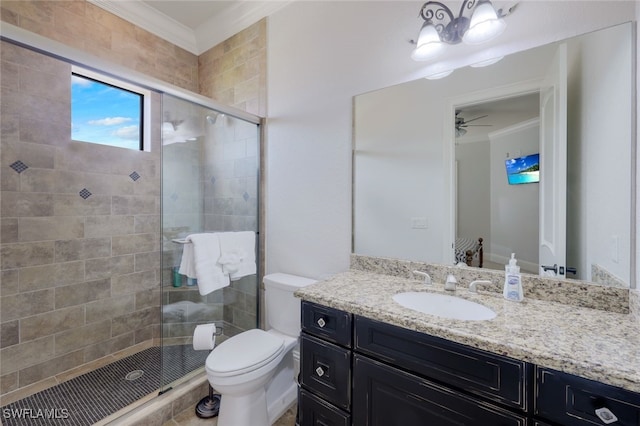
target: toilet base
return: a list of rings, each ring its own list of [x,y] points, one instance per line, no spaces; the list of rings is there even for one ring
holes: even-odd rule
[[[266,400],[264,387],[262,387],[251,394],[239,395],[224,394],[221,399],[220,410],[218,417],[218,426],[236,426],[240,425],[263,426],[270,426],[267,411]]]

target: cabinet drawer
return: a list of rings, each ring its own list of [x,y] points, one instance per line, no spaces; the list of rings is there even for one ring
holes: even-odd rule
[[[346,347],[351,347],[352,323],[351,318],[351,314],[335,309],[319,305],[310,302],[302,301],[302,329],[306,332]]]
[[[350,426],[350,415],[322,400],[310,393],[302,389],[299,396],[299,426]]]
[[[349,410],[351,401],[351,352],[344,348],[321,340],[303,333],[301,337],[301,382],[302,386],[342,409]]]
[[[391,364],[395,364],[406,370],[448,385],[527,412],[529,405],[526,393],[527,386],[531,382],[532,366],[524,362],[482,351],[432,336],[361,317],[355,317],[355,340],[354,345],[356,350]]]
[[[567,426],[600,425],[606,424],[595,413],[595,409],[606,408],[619,419],[612,424],[619,426],[640,426],[640,394],[635,393],[587,379],[548,369],[536,367],[536,386],[535,415]]]
[[[356,354],[354,360],[354,394],[352,418],[354,426],[387,425],[418,426],[432,425],[445,426],[476,426],[480,425],[503,426],[524,426],[528,423],[526,417],[446,388],[419,377]]]

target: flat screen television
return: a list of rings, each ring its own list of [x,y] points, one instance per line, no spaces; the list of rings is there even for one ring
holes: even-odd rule
[[[533,183],[539,182],[540,178],[539,169],[539,154],[533,154],[529,155],[505,160],[506,169],[508,181],[510,185]]]

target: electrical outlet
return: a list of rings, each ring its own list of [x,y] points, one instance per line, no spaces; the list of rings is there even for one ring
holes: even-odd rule
[[[411,220],[411,228],[414,229],[427,229],[428,227],[428,221],[426,217],[412,217]]]

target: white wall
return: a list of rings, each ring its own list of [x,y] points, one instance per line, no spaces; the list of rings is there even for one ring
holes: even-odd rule
[[[506,176],[505,159],[539,153],[539,120],[535,119],[488,134],[490,138],[491,188],[491,242],[488,251],[492,261],[505,265],[511,253],[515,253],[520,265],[531,271],[537,271],[539,243],[539,184],[535,183],[516,185],[509,185]]]
[[[476,239],[482,236],[485,259],[489,253],[488,249],[491,245],[491,229],[490,214],[491,210],[490,147],[488,140],[469,143],[460,143],[455,147],[457,181],[456,188],[456,237]]]
[[[574,240],[570,246],[574,251],[568,253],[567,265],[577,267],[581,278],[591,281],[591,267],[594,263],[628,283],[630,272],[628,254],[631,248],[628,212],[631,207],[631,183],[628,178],[631,174],[632,154],[620,157],[619,153],[627,151],[626,142],[632,138],[631,100],[627,95],[631,74],[611,73],[611,69],[632,69],[631,56],[632,48],[629,35],[630,27],[613,27],[598,33],[598,37],[583,37],[569,44],[569,102],[568,117],[571,130],[568,135],[569,178],[568,187],[578,189],[568,193],[568,209],[569,239]],[[614,97],[628,102],[609,102]],[[609,123],[605,130],[599,124],[603,122]],[[611,174],[609,170],[616,170],[621,173]]]
[[[268,25],[268,124],[266,132],[267,180],[267,273],[280,271],[320,277],[348,269],[351,249],[351,170],[352,96],[427,75],[441,65],[447,67],[474,63],[485,53],[489,56],[517,51],[627,21],[637,13],[635,2],[521,1],[515,13],[507,18],[508,27],[501,37],[481,51],[458,45],[435,66],[413,62],[409,57],[412,47],[406,40],[415,38],[420,25],[417,14],[422,2],[381,1],[339,2],[302,1],[292,3],[271,16]]]

